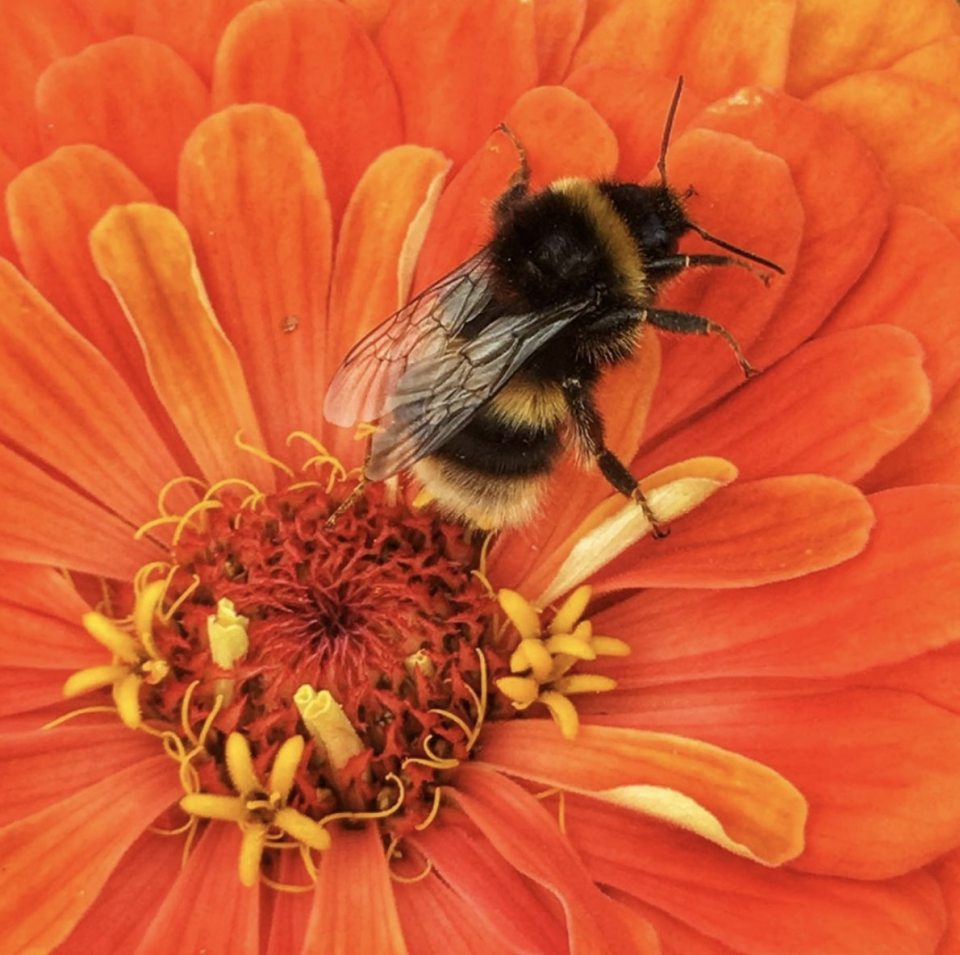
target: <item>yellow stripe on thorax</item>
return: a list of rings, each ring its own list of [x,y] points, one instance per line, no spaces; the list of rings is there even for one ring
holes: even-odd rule
[[[623,219],[617,212],[612,203],[599,189],[596,183],[584,178],[570,177],[554,181],[547,187],[552,191],[566,195],[587,216],[618,274],[623,280],[627,294],[639,301],[645,301],[648,296],[648,291],[642,259],[636,243]]]

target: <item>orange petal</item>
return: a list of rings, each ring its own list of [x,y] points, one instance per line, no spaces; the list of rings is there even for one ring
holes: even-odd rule
[[[85,789],[109,776],[147,760],[157,753],[157,742],[143,733],[134,733],[116,721],[97,726],[69,724],[50,730],[38,730],[0,735],[0,762],[5,782],[5,796],[0,807],[0,828],[61,802],[65,795]],[[50,766],[57,766],[55,785],[51,785]]]
[[[307,923],[312,905],[312,892],[298,892],[280,891],[266,895],[270,909],[262,914],[262,919],[269,922],[269,936],[265,948],[265,955],[288,955],[300,952],[304,941]],[[274,871],[270,872],[270,876],[281,883],[288,885],[310,885],[300,854],[287,851],[278,853],[279,859]]]
[[[255,952],[259,950],[259,891],[246,888],[239,882],[237,866],[240,850],[241,831],[236,825],[216,822],[208,826],[150,923],[137,951],[141,955],[167,955],[174,950],[197,952]]]
[[[19,717],[24,714],[23,721],[13,723],[12,729],[34,730],[37,726],[62,715],[69,710],[63,698],[63,685],[73,671],[65,669],[44,669],[12,667],[0,667],[0,715],[7,717]],[[5,722],[5,729],[9,729],[11,725]]]
[[[0,257],[8,259],[16,263],[17,259],[16,250],[8,218],[9,213],[5,205],[0,211]],[[0,194],[5,194],[10,184],[19,172],[18,166],[0,148]]]
[[[947,909],[947,929],[941,940],[941,944],[937,951],[941,955],[947,955],[954,951],[960,950],[960,851],[954,851],[948,855],[934,867],[933,872],[939,884]]]
[[[0,399],[6,435],[58,470],[112,510],[138,524],[156,515],[156,491],[181,472],[122,380],[101,355],[54,311],[9,263],[0,262],[0,378],[4,383]]]
[[[214,108],[251,101],[273,104],[291,112],[303,123],[309,141],[320,159],[335,221],[339,219],[351,191],[366,167],[382,150],[397,143],[402,138],[399,108],[393,82],[370,39],[352,14],[339,3],[308,0],[284,0],[253,5],[236,16],[227,28],[217,54],[213,87]]]
[[[537,930],[532,944],[523,949],[503,947],[505,943],[480,919],[487,900],[475,898],[468,901],[455,894],[448,885],[433,873],[413,884],[398,884],[395,889],[398,909],[408,950],[413,955],[430,955],[446,951],[466,955],[487,955],[495,951],[525,951],[545,955],[551,951],[543,943],[542,922],[538,919],[535,924],[529,910],[522,912],[521,917],[535,925]],[[561,951],[565,941],[561,935],[559,945],[554,951]],[[498,912],[499,919],[504,919],[503,912]]]
[[[655,922],[665,951],[689,953],[775,952],[848,954],[933,952],[944,922],[943,904],[933,880],[927,873],[915,873],[895,881],[875,883],[807,876],[786,869],[770,870],[726,854],[708,850],[684,832],[658,829],[654,823],[633,820],[625,813],[576,796],[567,800],[566,819],[568,832],[595,880],[618,888],[645,903],[637,907]],[[702,949],[692,946],[684,928],[713,940]],[[659,912],[673,917],[666,921],[655,916]]]
[[[91,247],[96,268],[113,289],[140,337],[153,383],[205,477],[212,482],[227,477],[243,477],[264,488],[270,488],[272,475],[264,462],[239,449],[232,440],[239,430],[247,443],[263,448],[263,441],[237,355],[211,310],[186,230],[171,212],[158,206],[135,204],[112,208],[91,233]]]
[[[133,540],[133,527],[70,488],[7,448],[0,446],[0,498],[12,505],[6,508],[0,527],[0,559],[52,565],[117,579],[130,578],[142,564],[157,557],[159,552],[146,540]]]
[[[6,888],[0,899],[0,934],[11,951],[47,951],[64,939],[94,901],[126,850],[155,818],[182,790],[172,763],[166,755],[158,755],[113,774],[55,804],[0,830],[0,857],[4,858]]]
[[[282,449],[287,435],[296,428],[319,435],[321,426],[317,373],[326,328],[332,228],[322,175],[315,155],[295,118],[269,106],[252,105],[227,108],[201,123],[188,140],[181,157],[179,210],[191,237],[215,314],[237,351],[269,449]]]
[[[208,110],[208,93],[200,80],[184,61],[165,45],[140,37],[125,36],[94,45],[73,57],[60,59],[49,67],[38,82],[36,97],[44,147],[48,152],[57,146],[80,142],[98,145],[117,156],[167,204],[173,203],[176,189],[176,158],[191,128]],[[131,109],[130,90],[136,90],[136,107]]]
[[[917,209],[907,206],[894,206],[887,232],[870,268],[833,313],[825,328],[831,330],[881,322],[900,326],[915,334],[926,352],[924,365],[931,382],[934,401],[938,401],[960,378],[960,334],[952,311],[960,298],[960,241],[936,219]]]
[[[533,188],[540,188],[562,176],[604,177],[612,174],[617,164],[617,144],[613,133],[591,105],[564,87],[539,87],[524,93],[507,114],[504,120],[526,150],[530,161]],[[441,196],[420,260],[415,286],[419,288],[453,269],[489,240],[492,233],[492,207],[520,165],[516,149],[502,130],[489,135],[483,148],[470,159]]]
[[[945,91],[956,94],[960,77],[960,37],[954,33],[913,51],[900,58],[891,67],[893,72],[911,77],[932,85],[939,86]]]
[[[369,33],[375,34],[386,17],[390,8],[393,4],[393,0],[344,0],[345,5],[352,10]]]
[[[205,83],[209,84],[213,71],[214,58],[222,35],[232,18],[256,0],[151,0],[151,3],[137,3],[136,8],[136,33],[156,40],[171,48],[187,62]]]
[[[12,602],[8,576],[3,576],[6,592],[0,603],[0,607],[5,625],[0,630],[0,658],[5,666],[63,670],[68,669],[82,669],[106,662],[103,652],[79,624],[80,613],[89,608],[73,594],[79,611],[71,622],[53,616],[57,609],[40,602],[26,608]],[[49,568],[31,568],[35,573],[61,579],[64,591],[68,587],[62,576]],[[6,574],[8,568],[16,569],[19,565],[1,565],[0,572]]]
[[[838,118],[853,131],[874,151],[895,195],[900,201],[918,206],[943,222],[960,236],[960,191],[955,188],[954,171],[960,163],[960,103],[955,94],[919,80],[887,71],[859,74],[842,79],[818,91],[808,100],[816,107]]]
[[[960,526],[960,488],[934,486],[885,492],[870,497],[877,519],[863,553],[838,567],[782,583],[732,591],[692,591],[649,590],[622,601],[592,617],[595,632],[623,637],[632,645],[630,656],[605,665],[601,660],[592,666],[615,676],[622,691],[707,678],[824,678],[841,676],[908,659],[949,644],[956,636],[955,620],[960,619],[960,561],[951,529]]]
[[[349,938],[352,950],[387,955],[405,955],[406,949],[393,895],[393,889],[378,830],[375,825],[369,825],[360,830],[339,829],[332,834],[332,846],[323,856],[302,955],[339,955],[343,950],[343,940]],[[357,918],[357,912],[365,913],[362,919]]]
[[[695,453],[718,454],[736,463],[743,481],[785,474],[810,472],[855,481],[917,430],[929,414],[929,384],[923,368],[924,355],[913,336],[894,327],[880,325],[830,334],[802,345],[791,355],[634,462],[632,469],[640,474]]]
[[[790,863],[794,869],[852,878],[883,879],[894,877],[927,864],[960,842],[960,823],[955,808],[960,800],[960,783],[954,770],[960,755],[960,723],[956,715],[923,699],[923,693],[865,688],[862,673],[850,689],[818,692],[813,684],[799,684],[797,693],[771,692],[772,685],[733,681],[660,694],[636,694],[628,709],[602,720],[699,737],[752,758],[780,772],[803,792],[811,807],[804,855]]]
[[[774,261],[792,274],[802,231],[803,211],[787,164],[778,156],[768,153],[735,136],[697,128],[679,138],[670,153],[670,176],[676,188],[692,182],[698,193],[687,204],[691,218],[714,235]],[[778,309],[787,281],[776,276],[768,289],[741,268],[702,270],[686,275],[656,300],[657,307],[693,312],[724,325],[740,344],[748,359],[753,359],[753,343],[779,320]],[[729,347],[717,337],[660,335],[664,339],[661,377],[650,416],[648,434],[657,432],[742,384],[744,378]],[[701,241],[684,240],[684,251],[716,251],[716,247]]]
[[[619,146],[620,158],[616,173],[621,180],[639,182],[648,179],[658,160],[665,123],[676,85],[676,79],[634,68],[614,67],[595,64],[576,69],[565,81],[565,85],[579,94],[595,108],[614,131]],[[685,88],[673,123],[672,139],[676,139],[704,105],[694,89]]]
[[[330,305],[331,319],[327,332],[325,351],[327,381],[352,345],[361,337],[395,311],[407,300],[415,262],[450,164],[438,151],[413,145],[403,145],[385,151],[367,168],[352,195],[344,216],[337,246]]]
[[[437,4],[429,0],[411,0],[393,5],[378,35],[378,45],[398,87],[408,140],[439,149],[461,165],[502,118],[517,97],[536,82],[537,69],[533,5],[512,0],[477,0],[468,4]]]
[[[188,458],[177,433],[150,384],[140,346],[113,296],[94,268],[87,241],[90,229],[111,206],[134,201],[152,201],[152,194],[124,165],[108,153],[93,145],[65,146],[24,170],[11,184],[7,195],[7,206],[19,254],[27,277],[75,328],[95,346],[123,378],[166,442],[185,463]]]
[[[590,64],[646,70],[669,76],[683,75],[703,98],[712,99],[740,86],[753,84],[777,87],[783,85],[795,5],[784,0],[773,0],[762,5],[731,5],[720,2],[678,5],[672,0],[652,0],[646,3],[621,3],[604,15],[580,44],[573,60],[575,69]]]
[[[960,382],[940,402],[929,417],[913,435],[883,459],[860,483],[865,490],[872,491],[885,488],[937,482],[956,484],[960,479],[960,428],[956,425],[960,417]]]
[[[97,32],[73,4],[65,4],[60,0],[38,0],[26,3],[4,3],[0,12],[0,42],[5,53],[0,60],[0,114],[5,118],[0,127],[0,147],[17,165],[22,166],[36,158],[40,152],[34,103],[34,88],[38,78],[48,64],[60,57],[68,56],[100,38]]]
[[[501,721],[484,731],[483,762],[525,779],[578,792],[660,818],[690,830],[733,851],[774,866],[796,857],[803,850],[807,802],[791,783],[763,764],[697,740],[674,735],[619,727],[582,726],[576,740],[563,740],[549,720]]]
[[[183,849],[181,839],[162,836],[147,832],[140,837],[121,859],[96,900],[63,944],[61,952],[135,952],[147,927],[176,879],[182,863]]]
[[[697,121],[697,125],[737,135],[786,160],[803,209],[803,229],[797,260],[783,281],[786,285],[775,319],[750,352],[750,361],[760,368],[768,367],[808,337],[869,266],[887,225],[890,204],[889,191],[874,157],[862,142],[837,121],[800,102],[770,90],[742,90],[728,99],[711,105]]]
[[[588,952],[592,955],[615,955],[626,952],[648,955],[660,953],[655,934],[645,920],[634,921],[609,900],[592,881],[567,840],[558,829],[555,820],[538,800],[515,783],[498,774],[470,765],[463,765],[457,775],[456,801],[500,853],[522,874],[554,895],[563,907],[571,952]]]
[[[460,825],[449,825],[444,823],[435,825],[414,837],[414,843],[431,861],[445,883],[450,886],[460,899],[472,904],[478,918],[483,921],[488,931],[497,935],[498,943],[492,950],[515,952],[527,951],[549,953],[564,951],[567,932],[564,923],[537,895],[517,870],[486,841]]]
[[[844,562],[863,550],[874,521],[873,511],[858,490],[846,483],[814,474],[775,478],[732,485],[702,505],[689,519],[676,525],[667,541],[646,540],[601,570],[594,586],[597,593],[626,588],[657,587],[748,587],[802,576]]]
[[[828,0],[802,0],[797,7],[791,42],[787,90],[797,96],[807,96],[816,89],[838,79],[866,70],[882,68],[909,52],[960,30],[960,16],[953,5],[935,0],[916,0],[908,4],[893,4],[879,0],[861,0],[857,4],[840,7]]]
[[[587,4],[582,0],[555,0],[555,2],[534,4],[534,14],[539,80],[543,84],[560,82],[566,74],[573,52],[583,29]]]
[[[113,35],[133,32],[137,0],[79,0],[78,5],[84,12],[85,17],[98,30],[107,35]]]

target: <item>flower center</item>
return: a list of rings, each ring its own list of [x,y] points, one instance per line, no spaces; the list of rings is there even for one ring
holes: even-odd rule
[[[124,617],[93,611],[83,619],[88,632],[112,653],[112,663],[75,673],[64,688],[69,696],[110,685],[116,709],[127,726],[156,735],[178,765],[185,794],[180,803],[194,829],[202,818],[235,821],[244,832],[239,874],[250,885],[259,878],[264,852],[299,844],[310,872],[309,851],[327,849],[331,821],[376,820],[392,853],[404,836],[433,822],[454,769],[471,755],[485,720],[511,718],[534,703],[544,703],[568,737],[576,734],[576,713],[566,694],[611,689],[609,678],[566,675],[578,661],[625,650],[621,642],[593,636],[589,623],[579,620],[589,598],[588,587],[574,593],[540,633],[538,611],[509,590],[494,598],[486,579],[476,569],[479,551],[463,528],[397,502],[386,485],[368,485],[355,497],[337,462],[319,456],[332,470],[326,481],[286,479],[280,490],[266,495],[242,480],[222,481],[182,515],[166,515],[144,527],[175,523],[168,559],[144,566],[134,581],[131,613]],[[501,608],[514,626],[499,623]]]

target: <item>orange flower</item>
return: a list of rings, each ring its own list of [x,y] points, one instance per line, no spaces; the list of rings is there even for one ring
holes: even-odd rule
[[[902,13],[866,0],[855,9],[781,0],[735,12],[728,3],[355,0],[17,2],[2,10],[0,172],[8,200],[0,240],[0,487],[5,626],[0,661],[5,789],[0,836],[7,886],[0,904],[0,935],[12,951],[516,952],[938,952],[950,944],[960,835],[957,694],[960,342],[952,322],[960,271],[955,5],[929,0]],[[326,526],[354,485],[363,445],[321,420],[322,392],[349,345],[419,289],[469,256],[489,235],[489,208],[516,167],[515,151],[493,129],[505,119],[530,153],[535,187],[565,175],[645,180],[658,156],[663,118],[679,72],[688,82],[667,160],[674,187],[696,186],[690,213],[708,230],[785,266],[766,290],[739,269],[684,276],[663,299],[726,325],[765,374],[745,384],[724,343],[645,337],[636,357],[605,376],[600,395],[611,445],[641,475],[652,507],[672,521],[671,538],[652,541],[642,513],[570,463],[559,468],[538,522],[500,535],[482,555],[463,531],[411,506],[412,488],[375,486]]]

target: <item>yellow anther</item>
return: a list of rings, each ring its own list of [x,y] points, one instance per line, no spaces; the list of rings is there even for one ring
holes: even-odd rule
[[[84,614],[81,619],[82,624],[89,634],[116,657],[128,664],[137,664],[141,658],[141,652],[132,636],[120,629],[113,620],[96,611],[91,611]]]
[[[261,861],[267,837],[267,828],[262,825],[254,825],[243,829],[238,869],[240,881],[244,886],[251,887],[256,884],[259,874]]]
[[[154,645],[152,639],[154,617],[158,606],[164,595],[167,586],[165,580],[155,580],[146,584],[138,593],[133,614],[134,630],[144,647],[148,649]]]
[[[125,725],[132,729],[137,729],[142,723],[142,714],[139,701],[139,692],[143,681],[137,674],[128,672],[126,676],[113,684],[113,698],[120,718]]]
[[[620,657],[629,655],[631,651],[630,645],[624,641],[618,638],[603,636],[594,636],[591,641],[591,646],[598,656],[613,656]]]
[[[518,650],[522,650],[522,656],[526,659],[534,677],[540,682],[546,681],[549,677],[553,664],[553,660],[550,651],[544,643],[538,639],[521,640]],[[511,672],[523,672],[513,668],[513,659],[511,659]]]
[[[104,665],[87,668],[74,673],[64,682],[63,693],[66,697],[74,697],[113,684],[122,679],[129,673],[129,668],[121,665]]]
[[[568,633],[572,631],[588,605],[592,594],[592,588],[588,585],[582,585],[572,592],[557,611],[549,627],[550,634]]]
[[[436,667],[433,661],[425,650],[421,649],[408,656],[404,660],[404,666],[407,672],[412,676],[419,669],[426,677],[432,677],[436,671]]]
[[[555,682],[553,686],[556,691],[565,695],[607,692],[616,688],[616,680],[606,676],[594,674],[577,674],[570,676],[565,676]]]
[[[540,685],[533,677],[506,676],[496,680],[496,687],[514,703],[525,707],[536,701],[540,690]]]
[[[296,735],[287,739],[281,746],[276,755],[269,775],[268,788],[271,793],[276,793],[283,801],[288,797],[295,780],[295,774],[301,760],[305,746],[303,737]]]
[[[330,835],[320,823],[289,807],[285,807],[277,812],[274,817],[274,824],[300,843],[318,851],[324,851],[330,847]]]
[[[539,701],[547,706],[563,737],[571,740],[576,737],[579,727],[579,717],[575,707],[566,696],[558,692],[548,691],[539,696]]]
[[[190,815],[204,818],[241,823],[246,817],[246,807],[243,801],[235,796],[201,793],[189,793],[180,798],[180,807]]]
[[[251,751],[247,739],[241,733],[233,732],[228,737],[226,742],[225,753],[226,764],[230,778],[236,790],[243,795],[255,792],[262,788],[253,766]]]
[[[588,643],[571,634],[559,634],[549,638],[546,642],[545,646],[550,653],[555,655],[559,654],[568,655],[577,659],[586,660],[592,660],[596,658],[596,654]]]
[[[324,690],[317,693],[308,683],[300,686],[294,696],[294,702],[309,733],[322,746],[328,761],[335,770],[341,770],[351,758],[367,749],[340,705],[328,691]]]
[[[523,639],[532,639],[540,636],[540,624],[538,611],[521,595],[513,590],[501,589],[498,593],[498,602],[513,624]]]
[[[581,620],[576,626],[570,635],[575,638],[584,642],[588,642],[592,639],[593,633],[592,623],[588,620]]]
[[[233,601],[222,597],[217,604],[217,612],[208,616],[207,623],[207,634],[214,662],[223,669],[232,669],[236,661],[242,659],[249,650],[249,639],[247,629],[249,622],[248,618],[237,613]]]

